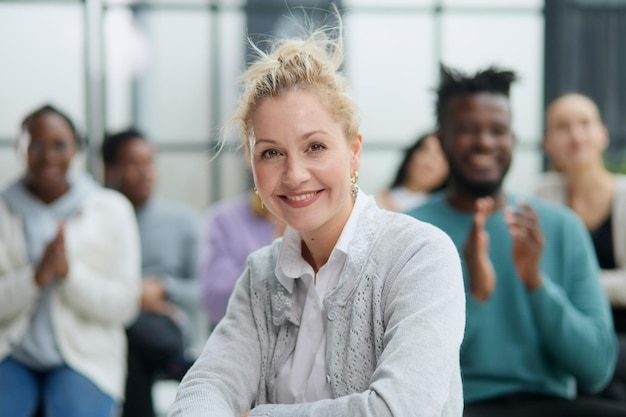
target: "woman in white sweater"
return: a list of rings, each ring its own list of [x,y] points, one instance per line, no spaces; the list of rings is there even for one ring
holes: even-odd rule
[[[30,417],[39,409],[44,416],[85,417],[114,417],[122,397],[126,366],[126,342],[124,328],[134,317],[139,307],[140,271],[139,239],[135,217],[130,203],[117,192],[103,189],[86,174],[71,176],[67,173],[78,147],[77,135],[71,120],[53,106],[44,106],[24,118],[18,148],[26,160],[26,171],[22,177],[2,191],[0,198],[0,411],[3,417]]]
[[[270,54],[262,54],[243,76],[246,86],[236,118],[243,130],[244,148],[252,169],[259,198],[270,211],[287,224],[283,237],[249,256],[246,269],[236,284],[224,317],[212,333],[203,352],[183,380],[169,416],[182,417],[300,416],[357,417],[461,417],[463,407],[459,355],[465,320],[465,300],[459,256],[450,238],[437,228],[405,215],[380,209],[373,198],[357,187],[362,145],[358,113],[339,68],[342,62],[341,29],[336,42],[319,31],[306,38],[283,41]]]

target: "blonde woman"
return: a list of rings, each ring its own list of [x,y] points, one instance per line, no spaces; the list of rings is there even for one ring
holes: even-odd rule
[[[245,87],[236,119],[243,129],[242,136],[258,193],[265,206],[287,225],[283,237],[251,255],[229,301],[226,313],[210,337],[202,354],[184,378],[169,415],[173,417],[308,416],[461,416],[463,409],[459,356],[465,321],[464,294],[459,257],[450,239],[440,230],[404,215],[378,209],[375,200],[357,187],[362,145],[357,109],[348,92],[347,82],[338,70],[342,61],[341,29],[335,41],[319,31],[302,40],[283,40],[268,54],[262,53],[242,77]]]

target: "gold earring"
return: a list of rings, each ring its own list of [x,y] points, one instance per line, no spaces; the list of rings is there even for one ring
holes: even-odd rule
[[[258,190],[256,186],[253,187],[255,193],[258,198],[259,203],[260,201],[260,206],[261,210],[264,210],[265,208],[264,204],[259,194]]]
[[[350,191],[351,195],[355,200],[359,191],[359,187],[358,187],[357,183],[359,179],[358,171],[355,170],[350,178],[350,182],[351,184]]]

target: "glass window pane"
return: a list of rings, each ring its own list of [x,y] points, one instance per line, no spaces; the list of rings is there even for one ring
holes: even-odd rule
[[[233,11],[231,12],[221,12],[217,15],[218,19],[219,31],[219,51],[213,60],[213,66],[218,71],[219,79],[219,99],[214,102],[220,108],[217,128],[221,128],[233,115],[241,89],[236,79],[241,75],[244,69],[244,62],[246,42],[245,39],[245,29],[246,15],[240,11]],[[220,132],[214,131],[213,134],[217,134]]]
[[[520,80],[514,84],[511,93],[513,112],[513,126],[520,140],[535,142],[540,141],[538,135],[542,128],[543,66],[543,19],[541,15],[482,16],[447,13],[443,15],[442,63],[452,67],[470,72],[493,65],[513,69],[518,73]]]
[[[357,8],[360,6],[366,6],[368,7],[373,6],[385,8],[391,8],[399,6],[414,7],[435,6],[438,2],[438,0],[342,0],[342,7],[348,8],[353,7]]]
[[[137,113],[139,126],[147,132],[152,139],[159,142],[206,141],[211,127],[209,103],[209,85],[211,77],[210,56],[210,19],[207,11],[181,11],[150,9],[143,9],[138,16],[140,26],[149,40],[146,68],[138,83],[138,96]]]
[[[157,194],[175,201],[179,201],[201,210],[205,209],[209,203],[210,183],[210,178],[208,166],[208,154],[179,152],[171,153],[159,152],[156,158],[157,176],[156,187],[157,185]]]
[[[103,3],[109,5],[131,5],[135,4],[148,5],[158,7],[177,7],[182,8],[204,6],[211,4],[211,0],[104,0]]]
[[[432,87],[435,83],[436,70],[433,31],[433,20],[431,15],[366,14],[352,13],[345,17],[346,35],[346,64],[347,74],[355,97],[362,111],[362,130],[365,142],[408,143],[422,130],[431,129],[434,124]]]
[[[103,17],[104,44],[106,80],[105,85],[106,91],[105,95],[106,103],[106,130],[111,131],[123,129],[132,124],[133,108],[133,83],[137,77],[146,72],[148,63],[148,41],[144,32],[137,27],[132,11],[126,8],[113,8],[107,10]]]
[[[500,0],[442,0],[442,4],[444,7],[449,6],[474,7],[492,7],[501,9],[502,8],[531,8],[542,9],[544,0],[508,0],[504,1]]]
[[[1,97],[0,104],[0,138],[14,138],[18,131],[19,124],[26,113],[48,102],[58,107],[69,115],[77,125],[80,131],[84,133],[85,123],[85,103],[84,98],[85,88],[84,59],[83,8],[81,4],[64,3],[60,4],[27,4],[7,3],[0,5],[0,55],[2,58],[0,84]]]

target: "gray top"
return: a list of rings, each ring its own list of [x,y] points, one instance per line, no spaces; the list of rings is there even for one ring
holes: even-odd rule
[[[302,404],[276,404],[276,374],[294,347],[300,323],[300,314],[292,295],[277,279],[274,272],[282,239],[249,255],[247,269],[237,283],[225,316],[210,337],[202,354],[184,378],[169,413],[169,417],[238,417],[256,404],[249,416],[403,416],[462,416],[463,405],[459,353],[465,325],[465,298],[459,256],[449,237],[437,228],[402,214],[380,210],[371,197],[359,220],[338,285],[325,296],[324,305],[328,313],[326,371],[333,398]]]
[[[141,242],[142,264],[142,274],[144,278],[152,276],[160,278],[164,282],[168,299],[189,314],[195,314],[199,304],[199,298],[197,282],[197,268],[199,252],[200,221],[199,214],[184,206],[153,197],[140,208],[136,212]]]

